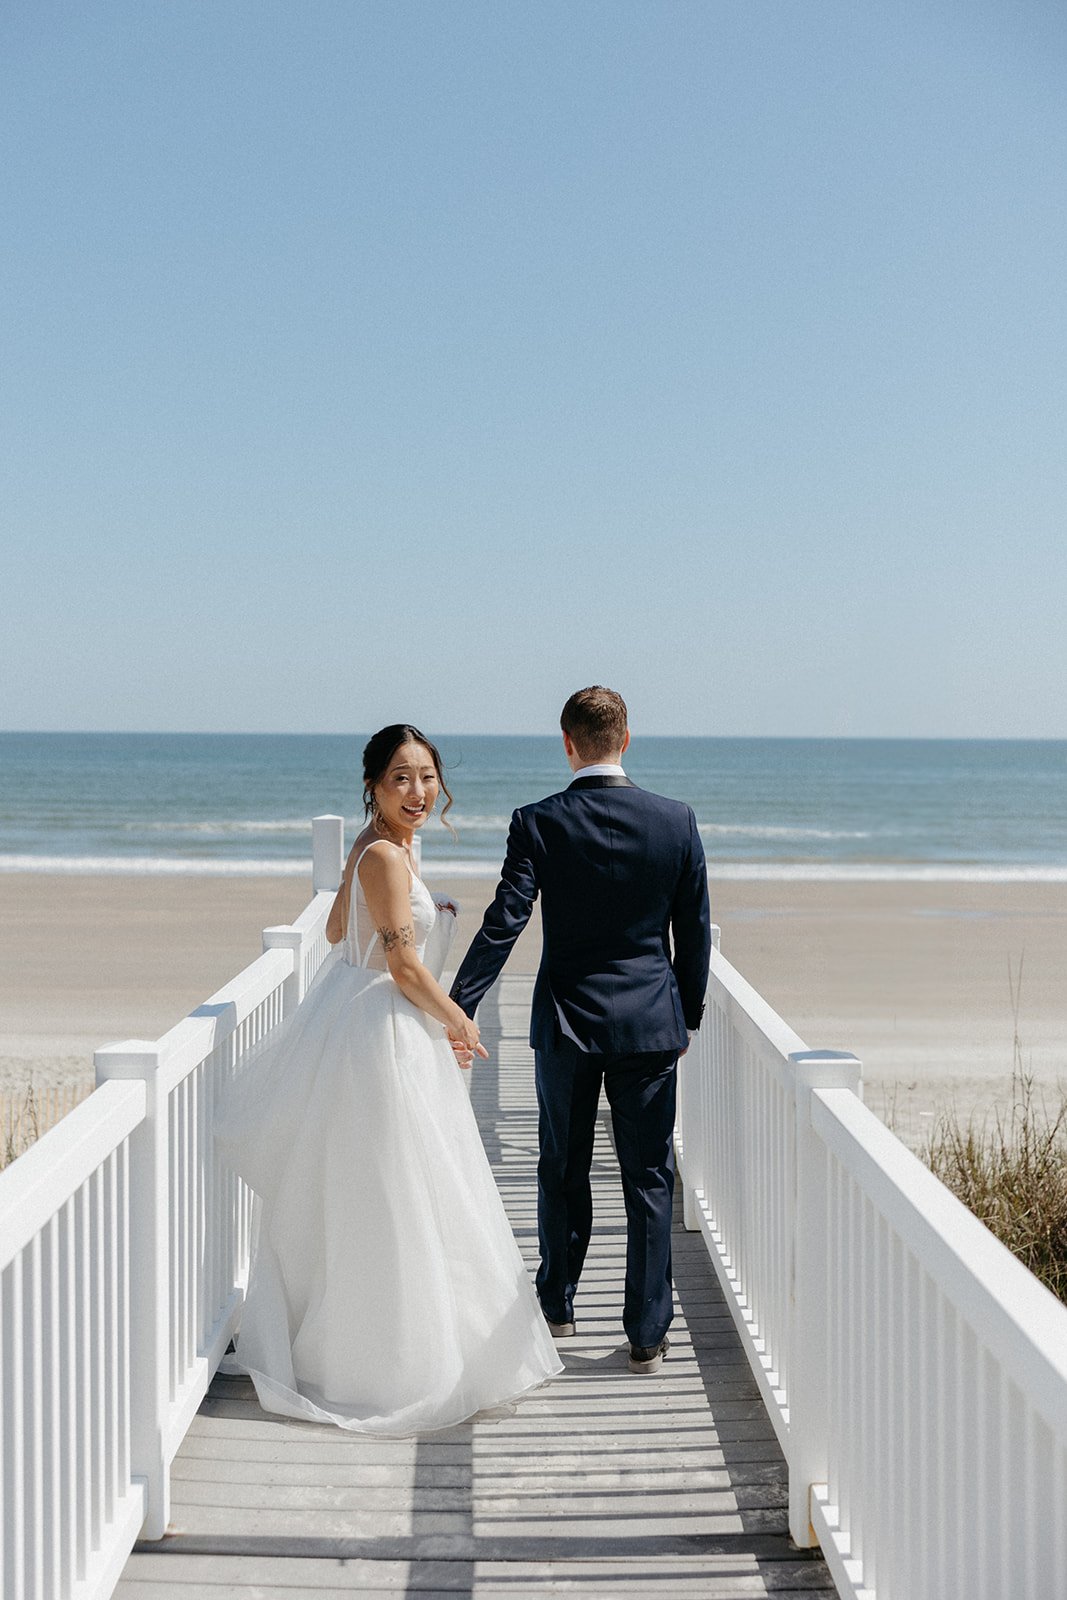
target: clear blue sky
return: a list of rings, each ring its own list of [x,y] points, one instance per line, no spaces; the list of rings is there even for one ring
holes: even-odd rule
[[[53,4],[7,7],[0,25],[0,284],[2,290],[0,727],[348,731],[403,717],[443,731],[551,731],[564,694],[590,680],[620,687],[643,733],[1067,736],[1067,18],[1054,0],[897,3],[632,0],[324,0]]]

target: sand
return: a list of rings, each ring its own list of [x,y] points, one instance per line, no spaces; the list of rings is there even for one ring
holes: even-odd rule
[[[1019,1064],[1034,1077],[1049,1105],[1058,1104],[1059,1085],[1067,1089],[1067,889],[1061,884],[813,883],[712,884],[713,914],[722,927],[722,952],[811,1047],[853,1051],[862,1063],[868,1103],[882,1116],[892,1109],[895,1129],[914,1144],[928,1131],[922,1121],[949,1107],[983,1116],[1010,1104],[1017,1035]]]
[[[712,877],[713,915],[722,928],[722,952],[811,1046],[853,1050],[863,1063],[868,1100],[879,1111],[893,1099],[902,1133],[951,1097],[963,1109],[1003,1104],[1010,1091],[1015,1025],[1010,974],[1020,974],[1018,1028],[1022,1063],[1050,1092],[1067,1079],[1067,889],[1045,884],[716,883]],[[0,877],[0,1092],[13,1092],[31,1078],[40,1085],[92,1081],[91,1052],[100,1043],[158,1036],[259,954],[261,927],[289,921],[306,905],[311,886],[297,878],[169,878],[48,876],[28,874]],[[433,879],[432,887],[454,894],[463,906],[457,948],[465,949],[494,887],[492,880]],[[507,970],[531,972],[536,968],[540,936],[535,921],[520,940]]]

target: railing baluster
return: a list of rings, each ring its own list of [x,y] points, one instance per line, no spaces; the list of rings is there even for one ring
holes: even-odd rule
[[[103,1171],[104,1189],[104,1343],[106,1366],[105,1428],[105,1512],[108,1525],[114,1520],[121,1491],[119,1472],[118,1419],[118,1395],[121,1381],[118,1365],[118,1279],[117,1151],[107,1158]]]
[[[26,1592],[26,1549],[27,1517],[26,1494],[27,1483],[32,1483],[27,1467],[24,1421],[25,1374],[24,1370],[23,1281],[24,1255],[19,1253],[5,1272],[4,1312],[5,1358],[3,1369],[3,1410],[5,1458],[10,1464],[9,1493],[5,1510],[5,1530],[9,1540],[5,1578],[8,1592],[15,1597]]]
[[[105,1484],[106,1462],[104,1314],[104,1231],[102,1169],[97,1167],[88,1184],[90,1317],[92,1393],[91,1420],[92,1545],[94,1550],[100,1547],[105,1523]]]
[[[119,1248],[117,1254],[117,1279],[118,1321],[117,1356],[120,1381],[118,1395],[119,1483],[124,1486],[128,1483],[130,1474],[130,1416],[129,1393],[130,1353],[130,1229],[129,1222],[131,1207],[129,1144],[124,1140],[119,1149],[117,1160]]]
[[[960,1544],[966,1537],[967,1514],[960,1518],[960,1455],[957,1448],[960,1435],[960,1322],[940,1288],[931,1284],[931,1292],[937,1295],[937,1329],[941,1359],[937,1364],[936,1425],[932,1431],[936,1440],[933,1458],[937,1460],[942,1533],[941,1539],[936,1539],[938,1569],[931,1576],[938,1586],[958,1584]]]
[[[966,1542],[960,1582],[969,1585],[969,1593],[979,1596],[985,1564],[981,1527],[984,1505],[983,1488],[981,1480],[980,1454],[983,1433],[980,1399],[980,1366],[981,1354],[975,1330],[966,1326],[960,1334],[961,1358],[959,1366],[961,1397],[970,1396],[970,1404],[966,1405],[961,1416],[961,1437],[963,1460],[971,1464],[966,1476],[968,1480],[968,1514],[973,1535]]]
[[[61,1321],[59,1243],[59,1215],[53,1215],[40,1235],[44,1251],[43,1312],[40,1333],[43,1362],[44,1439],[42,1533],[44,1544],[44,1592],[50,1596],[60,1593],[61,1513],[62,1500],[61,1457],[61,1388],[60,1343]]]
[[[60,1535],[61,1545],[61,1592],[66,1593],[73,1586],[78,1532],[77,1443],[78,1431],[75,1332],[77,1299],[76,1234],[76,1208],[74,1196],[69,1196],[58,1215],[60,1233],[61,1327],[61,1392],[60,1415],[61,1446],[60,1451],[61,1473]]]
[[[28,1484],[27,1515],[26,1595],[34,1600],[40,1600],[43,1595],[44,1439],[44,1388],[42,1366],[43,1351],[42,1346],[43,1314],[41,1236],[38,1232],[30,1243],[24,1255],[24,1313],[23,1357],[25,1365],[25,1422]]]
[[[182,1081],[179,1092],[179,1134],[181,1153],[181,1173],[180,1206],[182,1227],[181,1234],[181,1286],[178,1322],[180,1335],[179,1389],[184,1390],[196,1349],[194,1328],[195,1300],[193,1271],[196,1216],[195,1207],[196,1177],[195,1163],[193,1101],[196,1074],[195,1070]]]

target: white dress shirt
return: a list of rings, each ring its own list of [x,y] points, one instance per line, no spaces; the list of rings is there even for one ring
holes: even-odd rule
[[[576,779],[593,776],[626,776],[623,767],[616,763],[593,763],[577,770],[573,775],[572,782]]]

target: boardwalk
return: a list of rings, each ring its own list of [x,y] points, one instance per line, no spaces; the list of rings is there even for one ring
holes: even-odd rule
[[[787,1535],[785,1467],[699,1236],[675,1230],[676,1315],[670,1356],[660,1376],[639,1380],[628,1373],[620,1318],[625,1229],[621,1192],[605,1121],[598,1134],[593,1173],[597,1225],[577,1304],[578,1336],[562,1347],[567,1374],[517,1407],[514,1414],[410,1441],[377,1441],[318,1426],[270,1418],[259,1409],[250,1382],[217,1376],[174,1463],[171,1532],[162,1544],[137,1545],[116,1592],[120,1600],[284,1596],[289,1600],[340,1593],[520,1599],[541,1595],[675,1597],[830,1596],[834,1588],[823,1564],[792,1548]],[[535,1190],[536,1122],[530,1054],[525,1042],[531,980],[506,978],[482,1021],[493,1060],[477,1069],[472,1089],[483,1137],[519,1242],[531,1265],[536,1257]]]

